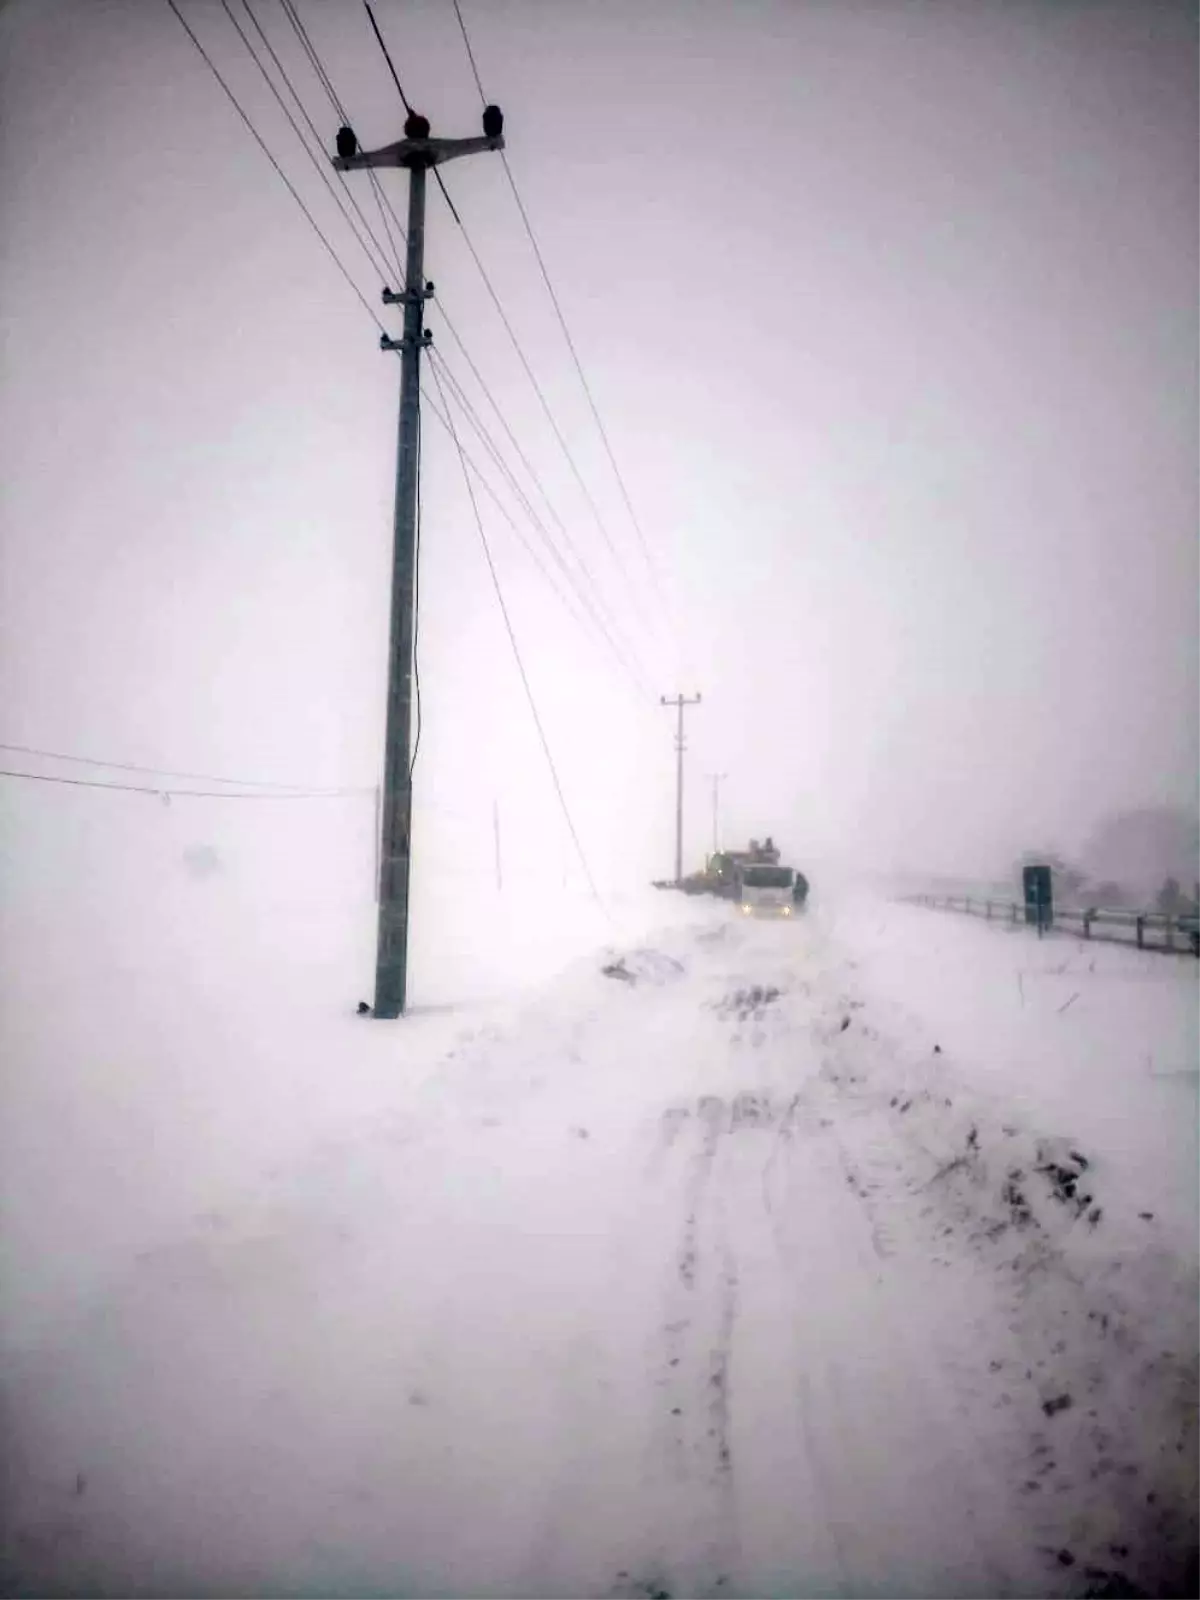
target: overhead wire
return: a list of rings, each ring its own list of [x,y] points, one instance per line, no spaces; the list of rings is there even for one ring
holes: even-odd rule
[[[501,424],[521,462],[576,559],[591,578],[586,562],[572,544],[564,522],[552,504],[541,480],[530,462],[445,307],[439,302],[442,319]],[[298,13],[294,0],[279,0],[317,76],[336,115],[345,123],[349,123],[349,115]],[[370,7],[365,6],[403,104],[411,110],[392,60]],[[385,207],[385,198],[374,168],[367,168],[366,172],[375,189],[383,212]],[[402,241],[406,242],[406,234],[390,202],[386,200],[386,211],[390,211]]]
[[[364,8],[397,90],[407,113],[412,114],[413,108],[406,95],[387,45],[380,30],[369,0],[363,0]]]
[[[460,220],[459,225],[469,253],[474,261],[503,326],[523,368],[566,461],[618,570],[636,597],[631,578],[596,502],[528,358],[481,257],[465,225]]]
[[[300,131],[265,69],[234,19],[227,0],[222,0],[223,7],[241,36],[248,51],[254,58],[259,69],[326,187],[343,213],[375,269],[385,280],[392,265],[387,252],[364,214],[355,194],[344,173],[334,169],[341,189],[360,222],[376,253],[375,258],[371,256],[357,228],[341,203],[326,173],[327,160],[318,159]],[[316,128],[275,49],[248,0],[241,0],[245,11],[306,123],[318,151],[325,157],[324,141]],[[380,273],[379,261],[384,267]]]
[[[349,116],[299,14],[294,0],[280,0],[280,4],[340,124],[349,125]],[[384,229],[394,254],[400,281],[404,278],[403,260],[400,249],[393,237],[391,223],[394,223],[401,241],[405,241],[405,231],[381,184],[378,174],[374,169],[367,168],[367,176],[377,203]]]
[[[305,27],[299,16],[294,0],[280,0],[281,6],[291,23],[296,34],[307,54],[317,76],[338,115],[346,120],[344,108],[339,100],[332,82],[312,45]]]
[[[597,603],[565,562],[551,534],[517,480],[444,357],[432,348],[429,357],[438,362],[442,378],[458,408],[495,464],[569,586],[573,601],[584,609],[601,638],[641,695],[649,696],[649,692],[640,681],[641,668],[635,665],[636,657],[617,642],[615,625],[603,615]],[[545,571],[537,554],[518,531],[521,541],[562,603],[570,610],[570,606],[549,573]]]
[[[556,586],[553,578],[542,563],[536,550],[478,463],[462,443],[460,434],[458,440],[459,448],[479,486],[487,495],[532,560],[551,591],[574,621],[582,627],[580,619],[571,609],[570,603]],[[610,640],[609,644],[617,664],[625,674],[640,704],[649,704],[650,696],[645,684],[639,680],[634,669]],[[448,413],[430,393],[423,389],[423,403],[453,439],[453,432]],[[442,370],[444,376],[448,370],[443,363]]]
[[[158,768],[135,763],[108,760],[48,750],[14,743],[0,742],[0,751],[110,770],[132,772],[146,775],[212,783],[236,785],[244,788],[335,795],[368,792],[364,790],[349,788],[326,788],[297,784],[287,784],[274,781],[222,777],[210,773]]]
[[[546,288],[631,522],[635,530],[659,603],[665,605],[658,572],[645,534],[614,452],[606,429],[542,252],[506,153],[503,149],[500,153],[505,172]],[[453,0],[454,9],[481,101],[486,105],[487,99],[459,0]]]
[[[382,335],[386,337],[386,329],[343,263],[302,198],[286,174],[180,10],[176,0],[165,0],[216,79],[241,119],[293,197],[326,251]]]
[[[572,543],[565,524],[550,499],[540,478],[523,449],[444,305],[439,300],[439,308],[444,323],[466,361],[548,511],[589,580],[593,581],[585,560]],[[349,115],[299,15],[293,0],[279,0],[323,88],[333,110],[343,123],[349,123]],[[365,170],[373,186],[393,249],[400,255],[385,219],[389,211],[402,240],[406,243],[406,234],[390,202],[386,198],[373,167]],[[368,12],[403,102],[408,105],[392,60],[380,36],[376,22],[368,7]],[[289,87],[299,103],[299,97],[289,81]],[[242,0],[249,7],[250,0]]]
[[[598,607],[610,612],[586,560],[572,539],[564,521],[551,500],[540,477],[523,449],[444,305],[439,303],[443,321],[502,426],[520,461],[563,538],[572,556],[582,570],[586,579],[596,590],[596,602],[584,601],[590,612]],[[335,113],[345,123],[349,122],[348,113],[318,52],[300,17],[294,0],[281,0],[282,7]],[[364,6],[396,87],[406,108],[411,110],[411,104],[404,93],[396,67],[369,4],[364,0]],[[373,183],[383,212],[385,199],[374,169],[368,167],[367,172]],[[403,239],[407,238],[388,200],[386,204]],[[503,471],[508,470],[502,465],[493,444],[488,447]],[[615,630],[615,622],[609,613],[609,620],[603,625],[610,630]],[[522,496],[522,502],[528,514],[534,516],[526,498]],[[552,546],[553,540],[543,527],[539,529]],[[509,335],[515,339],[511,326]],[[529,372],[535,384],[538,380]],[[454,213],[461,227],[461,219]],[[480,270],[486,274],[480,261]]]
[[[585,558],[575,545],[561,516],[556,509],[541,479],[519,443],[504,413],[457,331],[443,304],[439,303],[439,309],[445,325],[485,396],[549,514],[565,540],[568,548],[588,581],[594,585],[595,580]]]
[[[330,255],[378,330],[386,337],[386,331],[332,246],[309,211],[303,200],[271,151],[206,50],[181,13],[175,0],[167,0],[168,4],[200,55],[279,176],[317,234],[323,246]],[[332,83],[306,33],[295,9],[294,0],[281,0],[286,15],[298,25],[298,36],[322,85],[339,115],[344,115],[344,109],[337,95]],[[477,474],[481,484],[496,503],[515,530],[517,526],[476,464],[472,462],[471,467]],[[455,329],[456,341],[477,376],[478,371],[460,337]],[[635,674],[633,680],[639,694],[648,698],[644,685],[639,683]],[[438,420],[451,431],[451,425],[447,416],[439,416]],[[498,412],[494,398],[484,386],[489,399]],[[531,472],[527,459],[521,451],[522,458]],[[628,673],[630,669],[622,660],[621,664]],[[508,430],[515,446],[515,436]],[[557,521],[562,528],[561,520],[555,513]],[[461,452],[461,441],[457,441]],[[563,527],[564,536],[568,538]]]
[[[196,797],[238,800],[252,799],[263,800],[304,800],[337,798],[374,793],[374,789],[349,789],[342,791],[297,791],[285,792],[218,790],[195,790],[67,777],[62,775],[30,773],[8,769],[0,769],[0,776],[30,781],[54,783],[76,787],[133,792],[169,797]]]
[[[587,504],[615,565],[628,586],[636,604],[640,597],[601,512],[549,403],[482,259],[450,196],[439,170],[434,166],[433,171],[447,205],[460,229],[466,245],[536,396],[574,479]],[[368,0],[361,0],[405,109],[411,114],[412,106],[404,90],[394,63]]]
[[[407,113],[412,115],[413,108],[404,91],[389,50],[381,32],[369,0],[362,1],[375,35],[403,104]],[[439,171],[434,166],[433,175],[440,188],[445,200],[456,220],[458,220],[458,214],[449,195]]]
[[[530,684],[509,612],[504,597],[465,459],[460,450],[459,459],[474,518],[505,627],[537,732],[551,775],[556,794],[593,898],[604,909],[604,903],[599,893],[569,807]],[[435,384],[441,389],[437,367],[431,363]],[[459,440],[451,418],[450,427],[456,446]],[[447,403],[443,394],[443,407]]]

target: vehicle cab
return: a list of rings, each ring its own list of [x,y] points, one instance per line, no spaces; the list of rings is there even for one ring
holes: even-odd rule
[[[794,869],[775,864],[754,863],[741,866],[738,882],[740,910],[744,916],[771,916],[792,917],[794,910],[794,898],[795,876]]]

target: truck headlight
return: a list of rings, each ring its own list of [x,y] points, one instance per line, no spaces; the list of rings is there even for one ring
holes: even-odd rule
[[[750,915],[752,907],[748,904],[743,904],[741,908],[743,915]]]

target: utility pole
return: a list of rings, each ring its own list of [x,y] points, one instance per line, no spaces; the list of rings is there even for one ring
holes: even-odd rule
[[[719,848],[719,784],[728,777],[728,773],[708,774],[712,785],[713,855],[717,855]]]
[[[381,336],[380,349],[401,354],[401,383],[396,480],[383,795],[382,801],[378,924],[374,1016],[390,1020],[402,1016],[406,1005],[409,892],[411,876],[412,769],[411,745],[416,519],[418,480],[420,353],[432,340],[423,325],[424,303],[434,290],[424,277],[424,235],[427,170],[463,155],[504,149],[502,112],[493,105],[483,111],[483,137],[456,139],[432,138],[428,119],[412,111],[406,117],[403,140],[372,152],[361,152],[352,129],[343,126],[337,134],[334,167],[341,171],[397,167],[410,173],[405,284],[401,293],[383,290],[383,303],[403,305],[403,337],[397,341]]]
[[[680,694],[672,698],[660,695],[660,703],[665,706],[676,706],[678,713],[676,742],[677,760],[676,832],[675,881],[677,887],[682,881],[682,829],[683,807],[683,755],[686,747],[684,737],[684,711],[687,706],[701,703],[701,694],[688,698]]]

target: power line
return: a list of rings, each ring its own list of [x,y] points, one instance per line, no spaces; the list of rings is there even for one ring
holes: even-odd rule
[[[474,243],[454,204],[438,169],[434,166],[433,173],[448,207],[461,232],[508,336],[517,354],[579,488],[588,504],[594,519],[614,561],[636,599],[636,591],[600,511],[548,402]],[[403,89],[398,73],[371,7],[370,0],[363,0],[363,5],[406,112],[412,114],[412,106]]]
[[[556,559],[568,582],[572,581],[574,576],[566,565],[524,491],[482,422],[448,363],[431,349],[430,359],[439,361],[444,382],[456,404],[500,472],[504,480],[531,523],[540,532],[551,555]],[[555,585],[556,581],[540,563],[540,557],[527,545],[530,555],[539,563],[539,568],[564,604],[569,606],[567,599]],[[583,597],[573,589],[573,595],[578,603]]]
[[[377,316],[373,312],[326,238],[317,225],[297,192],[255,128],[252,121],[241,106],[199,41],[179,11],[174,0],[167,0],[171,8],[205,61],[246,125],[270,161],[272,165],[292,196],[299,205],[325,247],[335,261],[344,276],[376,327],[381,333],[385,331]],[[328,75],[320,61],[320,59],[311,43],[295,10],[293,0],[281,0],[285,10],[285,14],[297,29],[297,35],[305,49],[308,56],[336,112],[344,117],[344,109]],[[527,469],[530,473],[550,508],[552,514],[562,530],[569,543],[569,537],[566,533],[565,527],[545,495],[545,491],[533,470],[511,431],[506,424],[506,430]],[[523,538],[517,526],[481,472],[476,464],[471,463],[473,470],[477,473],[480,482],[494,500],[504,516],[525,545],[526,549],[532,551]],[[455,338],[473,372],[481,384],[489,400],[499,415],[503,416],[471,357],[457,331],[452,329]],[[630,668],[621,656],[613,641],[609,639],[610,646],[616,652],[618,661],[626,672],[631,672]],[[649,698],[643,685],[637,684],[635,675],[633,680],[640,695],[648,699]],[[453,435],[453,430],[446,417],[439,415],[439,419]],[[586,572],[586,562],[570,546]],[[262,71],[262,64],[255,58],[257,63]],[[294,95],[296,90],[288,83]],[[248,44],[243,33],[243,41]],[[602,623],[602,631],[607,632]],[[560,602],[563,598],[559,594]],[[459,443],[460,453],[462,448]],[[252,48],[250,54],[254,54]],[[414,759],[416,753],[414,748]],[[393,210],[393,218],[395,214]],[[447,322],[449,326],[449,318]]]
[[[444,323],[453,338],[537,491],[550,516],[562,534],[568,548],[589,582],[595,586],[595,580],[585,559],[573,543],[561,516],[553,505],[541,479],[525,454],[506,417],[467,349],[443,305],[439,305]]]
[[[165,0],[246,126],[304,214],[317,237],[382,335],[386,337],[386,329],[362,293],[297,191],[288,178],[198,38],[183,16],[175,0]]]
[[[589,507],[593,518],[620,573],[636,597],[631,578],[599,509],[549,403],[482,260],[466,227],[459,219],[462,235],[510,341],[526,374],[574,478]]]
[[[294,0],[280,0],[281,6],[324,91],[339,122],[344,125],[349,124],[350,119],[344,106],[296,8]],[[367,175],[377,202],[382,222],[397,263],[398,281],[402,281],[404,276],[401,254],[388,220],[389,214],[403,243],[406,239],[405,231],[390,201],[383,190],[377,171],[368,168]]]
[[[280,0],[281,5],[312,65],[336,113],[342,122],[348,121],[344,108],[337,95],[333,85],[318,56],[295,6],[294,0]]]
[[[566,800],[541,719],[539,715],[503,594],[464,457],[451,419],[450,430],[459,452],[460,463],[475,521],[509,640],[559,802],[593,897],[603,909],[604,904],[598,891]],[[436,366],[431,366],[435,381],[441,393],[441,385]]]
[[[107,760],[52,751],[10,743],[0,742],[0,750],[71,763],[148,775],[214,783],[232,784],[247,788],[334,795],[371,792],[363,789],[343,788],[320,789],[297,784],[286,784],[273,781],[228,778],[205,773],[157,768],[133,763]]]
[[[632,524],[635,529],[660,604],[666,605],[658,575],[644,531],[638,518],[623,475],[620,470],[591,388],[583,367],[529,216],[505,152],[500,151],[505,172],[554,309]],[[466,50],[481,100],[486,105],[487,100],[459,1],[452,0]]]
[[[141,793],[158,796],[219,798],[233,800],[300,800],[338,798],[371,793],[375,790],[267,792],[174,789],[155,786],[118,783],[89,779],[76,779],[59,775],[37,774],[0,768],[0,776],[38,782],[46,782],[78,787]]]
[[[580,623],[579,617],[574,613],[562,592],[556,588],[552,578],[511,513],[475,460],[462,444],[460,436],[456,441],[459,452],[478,482],[528,554],[554,594],[576,623]],[[649,694],[644,684],[639,682],[633,668],[621,654],[610,637],[606,639],[618,664],[628,677],[640,703],[645,704]],[[453,440],[455,436],[447,411],[443,410],[430,395],[424,394],[425,403]],[[443,374],[448,372],[443,363]]]
[[[509,425],[507,420],[452,320],[442,306],[443,321],[460,350],[471,371],[500,422],[517,455],[537,490],[550,515],[559,529],[574,559],[578,562],[588,581],[595,587],[595,581],[586,561],[573,542],[561,517],[550,500],[543,484]],[[321,61],[320,57],[297,12],[294,0],[280,0],[285,12],[324,90],[335,113],[346,123],[349,119],[345,106],[338,95],[328,72]],[[540,524],[527,499],[516,487],[508,470],[503,464],[493,443],[484,441],[500,468],[505,473],[522,503],[527,513],[539,528],[556,558],[562,564],[553,545],[553,541],[547,530]],[[364,8],[367,12],[380,47],[384,53],[389,69],[406,108],[411,107],[403,91],[396,68],[367,0],[364,0]],[[375,187],[382,215],[384,198],[373,169],[367,169]],[[477,254],[476,260],[503,317],[503,310]],[[474,427],[482,439],[481,425],[472,413]],[[467,404],[461,390],[457,385],[459,404]],[[520,348],[513,331],[509,325],[509,333],[520,353]],[[537,381],[526,363],[527,370],[536,388]],[[597,602],[601,603],[600,592],[597,587]],[[574,584],[575,579],[567,572],[568,579]],[[585,602],[591,611],[595,609],[590,602]],[[461,227],[461,220],[455,211],[455,216]],[[250,0],[243,0],[248,10]],[[546,404],[544,396],[540,396],[545,408]],[[292,93],[297,93],[289,83]],[[312,124],[305,114],[311,129]],[[395,224],[400,227],[398,217]],[[392,210],[389,201],[387,209]],[[607,630],[608,625],[600,623]],[[319,137],[313,128],[314,136]],[[390,227],[388,233],[391,240]],[[402,239],[404,234],[400,228]],[[580,477],[576,468],[576,476]],[[396,212],[392,211],[393,219]]]
[[[476,84],[482,101],[486,104],[486,99],[479,70],[476,61],[460,6],[459,0],[453,0],[456,15]]]
[[[523,450],[504,413],[445,309],[440,305],[443,320],[547,511],[582,574],[582,579],[566,566],[551,534],[518,484],[512,471],[503,460],[498,447],[466,397],[444,355],[432,352],[442,363],[444,377],[452,384],[455,395],[477,434],[499,467],[530,520],[539,532],[577,597],[604,632],[619,632],[602,590],[550,497],[541,478]],[[594,600],[589,597],[588,590],[594,591]],[[642,692],[650,699],[649,691],[643,688]],[[617,649],[615,642],[610,639],[611,648]]]
[[[411,114],[413,109],[405,93],[390,53],[368,0],[363,0],[363,4],[377,41],[382,52],[400,97],[407,113]]]
[[[368,0],[362,1],[375,35],[403,104],[407,113],[411,115],[413,108],[404,91],[391,56]],[[442,194],[456,221],[460,219],[451,200],[440,173],[435,166],[432,173],[441,190]]]
[[[505,154],[501,151],[502,162],[566,342],[632,524],[637,534],[643,555],[660,604],[666,605],[657,571],[651,556],[647,540],[635,510],[624,478],[617,463],[610,441],[567,323],[530,220]]]
[[[622,667],[636,677],[631,661],[617,644],[611,622],[607,621],[579,579],[566,564],[552,536],[535,510],[466,396],[452,370],[441,356],[431,351],[432,358],[440,364],[441,374],[459,408],[499,470],[570,587],[572,596],[585,610]],[[543,567],[543,574],[554,589],[553,581]],[[561,592],[555,589],[560,601],[567,603]],[[534,559],[538,559],[527,543],[526,548]]]
[[[251,6],[250,0],[242,0],[243,7],[306,123],[322,159],[318,159],[304,138],[261,62],[230,12],[228,0],[222,0],[222,4],[276,99],[325,185],[346,218],[375,270],[386,284],[392,265],[385,250],[364,214],[344,173],[336,170],[336,176],[344,193],[383,264],[382,273],[377,259],[372,257],[327,175],[323,141],[270,40]]]

